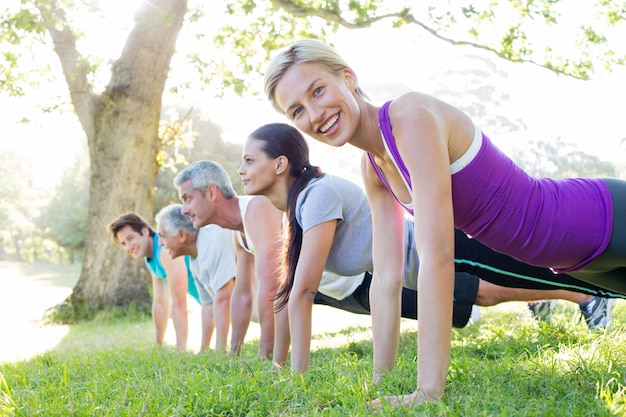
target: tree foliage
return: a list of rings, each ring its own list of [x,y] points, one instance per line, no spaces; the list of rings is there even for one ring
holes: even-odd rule
[[[127,37],[118,58],[108,66],[108,84],[100,84],[94,76],[99,69],[98,60],[91,57],[92,50],[80,49],[84,28],[79,19],[86,12],[94,12],[93,2],[75,2],[71,0],[22,0],[17,8],[14,1],[3,11],[0,41],[3,47],[13,41],[12,33],[25,42],[38,40],[49,49],[52,44],[59,65],[54,68],[63,75],[71,103],[87,139],[90,162],[90,174],[88,216],[86,228],[85,255],[79,280],[66,306],[98,309],[135,302],[149,304],[148,282],[145,268],[113,245],[106,231],[106,224],[121,213],[132,210],[148,218],[153,210],[153,195],[158,166],[156,158],[161,145],[158,132],[163,92],[175,46],[187,9],[187,0],[156,0],[141,4],[134,16],[134,24]],[[20,66],[5,59],[2,89],[16,95],[20,92],[6,85],[16,78],[10,75]]]
[[[349,29],[369,28],[382,23],[395,28],[409,25],[420,28],[424,34],[453,45],[470,47],[488,51],[500,58],[515,62],[525,62],[540,66],[556,73],[581,79],[590,79],[596,74],[625,63],[626,51],[622,42],[626,17],[626,3],[603,0],[580,2],[573,0],[517,0],[483,1],[469,3],[446,1],[419,2],[404,0],[366,0],[361,1],[325,0],[228,0],[225,11],[232,17],[218,32],[214,42],[224,51],[229,51],[230,55],[212,67],[227,86],[241,92],[250,90],[249,74],[261,72],[273,51],[303,37],[313,37],[325,39],[341,27]]]
[[[227,143],[221,138],[221,128],[210,120],[207,115],[196,109],[184,109],[177,107],[169,107],[163,112],[162,125],[160,135],[163,146],[158,157],[160,168],[157,178],[154,199],[155,213],[168,204],[179,202],[177,190],[173,185],[174,176],[190,163],[198,160],[209,159],[219,163],[230,175],[234,188],[239,194],[243,194],[243,190],[238,172],[242,148],[241,144]]]
[[[55,190],[52,198],[43,211],[37,223],[40,229],[44,231],[45,236],[49,238],[69,253],[70,263],[74,262],[75,251],[83,249],[85,244],[89,201],[89,165],[85,155],[80,155],[70,169],[66,170]]]
[[[45,29],[40,20],[34,16],[35,9],[33,5],[28,3],[14,4],[4,5],[5,9],[0,22],[0,41],[2,58],[0,62],[0,91],[5,91],[12,95],[17,96],[24,94],[24,86],[35,81],[38,74],[23,70],[25,62],[33,59],[32,51],[37,49],[36,45],[45,41]]]
[[[214,42],[221,54],[205,53],[206,33],[217,25],[213,15],[203,13],[208,3],[198,2],[187,12],[187,0],[155,0],[141,3],[118,58],[108,61],[95,50],[80,49],[86,30],[80,16],[97,13],[96,0],[11,0],[0,7],[0,93],[19,95],[54,76],[63,77],[67,88],[64,98],[52,107],[70,103],[86,136],[90,155],[90,192],[83,269],[73,295],[73,301],[99,307],[126,303],[130,300],[147,298],[147,282],[138,282],[141,266],[112,245],[105,231],[106,222],[123,211],[135,211],[149,218],[155,208],[154,202],[170,183],[174,172],[190,159],[208,158],[233,162],[226,166],[235,183],[240,156],[233,146],[215,141],[201,144],[204,136],[191,134],[204,123],[199,117],[166,120],[159,125],[162,97],[178,35],[184,23],[195,31],[198,48],[186,59],[199,67],[201,80],[238,93],[255,92],[250,80],[256,81],[272,52],[297,38],[308,37],[328,38],[341,28],[366,28],[378,25],[419,27],[424,33],[451,44],[478,48],[510,61],[534,63],[559,74],[586,79],[604,69],[624,62],[621,38],[615,38],[616,28],[623,26],[626,15],[624,4],[603,0],[583,4],[569,0],[505,0],[497,2],[417,2],[398,0],[337,1],[332,0],[229,0],[223,3],[228,20],[217,32]],[[572,34],[563,35],[564,21],[570,21],[567,11],[580,9],[583,5],[592,12],[584,14]],[[24,213],[28,208],[6,205],[0,207],[9,217]],[[569,39],[575,50],[554,49],[554,39]],[[84,199],[81,186],[73,183],[75,196],[62,196],[63,201]],[[192,141],[205,155],[186,153]],[[66,236],[65,244],[78,245],[79,238]],[[192,87],[189,80],[183,86]]]

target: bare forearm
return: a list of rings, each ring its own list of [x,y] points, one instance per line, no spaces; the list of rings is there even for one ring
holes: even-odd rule
[[[271,357],[275,341],[275,326],[274,301],[275,291],[265,285],[261,284],[259,289],[258,300],[258,312],[259,324],[261,328],[261,333],[259,343],[259,356],[269,358]]]
[[[290,342],[289,320],[288,313],[288,309],[285,307],[275,315],[275,341],[273,351],[273,362],[275,367],[281,368],[285,366],[289,350]]]
[[[433,270],[420,270],[420,280],[418,286],[418,317],[428,317],[428,320],[418,320],[418,388],[426,398],[440,398],[444,392],[450,358],[453,287],[453,268]],[[426,279],[427,274],[436,274]]]
[[[201,313],[202,315],[202,333],[200,350],[202,351],[209,348],[211,340],[215,325],[213,315],[213,304],[203,304]]]
[[[370,298],[372,322],[374,355],[374,381],[378,381],[380,375],[393,367],[396,360],[399,340],[401,309],[401,285],[399,281],[390,280],[384,283],[374,277],[370,291]]]
[[[231,342],[230,353],[239,355],[242,344],[243,345],[251,319],[252,311],[252,294],[239,291],[234,291],[232,295],[231,304],[232,335]]]
[[[188,335],[188,319],[186,302],[180,302],[172,305],[172,319],[176,335],[176,343],[178,351],[182,351],[186,350]]]
[[[214,302],[215,329],[216,337],[216,341],[215,350],[223,352],[227,350],[227,341],[230,324],[230,300],[228,299]]]
[[[155,340],[158,345],[162,345],[164,341],[164,338],[167,327],[167,323],[169,318],[169,310],[165,304],[152,304],[152,314],[153,322],[155,326]]]
[[[292,294],[288,304],[289,312],[289,325],[292,342],[291,367],[294,372],[305,372],[308,366],[312,328],[312,309],[313,301],[311,296],[303,295],[296,296]]]

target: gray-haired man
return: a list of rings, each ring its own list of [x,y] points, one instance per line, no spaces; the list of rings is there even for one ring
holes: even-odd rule
[[[232,333],[230,353],[238,354],[242,345],[252,316],[255,281],[258,285],[258,320],[261,330],[259,345],[259,356],[270,358],[273,351],[275,319],[274,312],[274,299],[280,281],[282,268],[280,257],[282,246],[282,212],[276,208],[263,196],[238,196],[234,190],[229,175],[220,165],[212,161],[202,160],[193,163],[178,174],[174,179],[183,207],[182,212],[190,218],[196,228],[212,224],[236,231],[237,275],[231,303]],[[276,316],[277,326],[284,326],[281,316]],[[280,336],[286,332],[277,332]]]
[[[214,225],[196,229],[188,217],[181,213],[182,206],[178,204],[172,204],[161,209],[156,217],[159,244],[168,250],[172,258],[186,255],[190,256],[190,268],[197,287],[202,305],[202,331],[201,350],[208,348],[214,327],[216,334],[216,350],[221,351],[226,350],[230,321],[230,303],[236,272],[236,258],[231,231]]]

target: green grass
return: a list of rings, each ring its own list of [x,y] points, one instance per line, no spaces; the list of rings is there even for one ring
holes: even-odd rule
[[[21,416],[338,416],[372,415],[399,416],[412,415],[463,416],[626,416],[626,301],[618,301],[614,310],[614,325],[609,331],[589,332],[571,303],[560,302],[552,324],[537,324],[530,318],[522,303],[511,303],[483,310],[483,318],[476,324],[454,331],[451,363],[445,398],[439,402],[422,405],[410,410],[399,408],[373,412],[364,407],[367,401],[381,395],[413,392],[416,379],[416,332],[403,332],[396,370],[377,385],[371,384],[372,354],[371,340],[362,341],[363,327],[341,330],[336,337],[354,336],[353,341],[336,348],[320,348],[311,354],[311,369],[303,375],[272,371],[267,361],[255,358],[256,344],[247,344],[240,359],[209,352],[198,354],[177,352],[173,347],[159,348],[152,346],[152,326],[149,319],[138,317],[126,319],[105,316],[94,322],[72,325],[66,338],[53,350],[27,361],[0,364],[0,415]],[[332,340],[334,334],[323,336]]]

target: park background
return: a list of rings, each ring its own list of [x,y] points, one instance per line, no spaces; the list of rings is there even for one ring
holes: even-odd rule
[[[593,59],[598,61],[590,81],[564,75],[532,63],[513,63],[479,47],[453,45],[412,24],[396,28],[383,21],[364,29],[331,28],[316,21],[308,33],[321,36],[333,43],[359,75],[360,82],[374,103],[379,104],[411,89],[432,93],[466,110],[500,147],[535,174],[551,176],[608,175],[626,178],[626,130],[623,119],[623,99],[626,95],[626,68],[613,64],[610,71],[603,68],[602,48]],[[2,44],[20,58],[18,69],[25,75],[18,96],[8,88],[19,84],[4,76],[0,97],[3,113],[3,132],[0,136],[0,252],[2,309],[0,313],[0,360],[13,362],[62,347],[72,326],[45,324],[41,319],[47,309],[67,300],[81,275],[89,200],[89,167],[88,142],[72,107],[59,64],[47,35],[39,35],[43,42],[26,43],[26,31],[21,43]],[[222,32],[222,26],[250,20],[249,16],[225,13],[224,6],[239,2],[211,2],[204,4],[189,4],[202,10],[204,22],[188,30],[186,21],[178,37],[164,94],[159,137],[163,145],[152,207],[144,213],[148,219],[160,206],[177,200],[170,183],[174,171],[195,158],[213,158],[227,167],[236,185],[240,148],[248,133],[263,123],[286,120],[274,111],[262,94],[262,77],[257,73],[246,74],[246,86],[238,95],[216,76],[208,78],[196,68],[209,57],[224,57],[231,67],[241,65],[231,51],[222,51],[213,39]],[[106,90],[112,64],[117,60],[134,23],[134,12],[148,2],[138,1],[75,2],[76,14],[67,13],[83,34],[79,39],[79,50],[97,56],[99,65],[91,77],[96,93]],[[579,19],[594,17],[593,4],[560,1],[563,14],[551,32],[532,25],[524,27],[528,36],[542,41],[566,56],[578,53],[571,33]],[[334,150],[310,141],[313,164],[359,183],[358,152],[349,147]],[[369,318],[330,312],[316,322],[318,333],[368,324]],[[621,8],[621,18],[616,26],[605,26],[608,46],[623,55],[625,34],[623,4],[607,2]],[[500,1],[491,5],[504,28],[520,16],[498,9],[510,2]],[[462,40],[467,24],[441,30],[442,34]],[[114,348],[118,335],[113,330],[109,338],[96,340],[97,347]],[[32,9],[37,2],[8,2],[6,13],[21,8]],[[517,317],[525,315],[524,305],[513,304],[503,309]],[[250,50],[253,62],[263,60],[261,51]],[[269,2],[259,2],[255,11],[261,14]],[[497,44],[502,33],[493,27],[493,41]],[[527,2],[529,8],[542,6],[543,2]],[[150,331],[143,320],[144,334],[150,340]],[[139,268],[127,267],[136,275],[142,276]],[[361,330],[349,337],[364,338]],[[427,13],[426,5],[413,13]],[[25,300],[15,294],[30,294]],[[281,38],[276,33],[263,36]],[[451,1],[450,10],[459,5]],[[94,349],[88,342],[83,348]]]
[[[457,46],[436,38],[415,25],[396,28],[382,22],[365,29],[340,29],[326,35],[357,72],[360,82],[374,103],[380,104],[410,89],[434,94],[466,110],[497,144],[533,173],[554,176],[592,175],[595,167],[603,174],[608,163],[614,167],[614,176],[624,177],[626,145],[622,100],[626,93],[626,67],[614,64],[609,72],[597,64],[590,80],[583,80],[556,73],[533,63],[514,63],[497,57],[494,53],[469,46]],[[0,144],[3,171],[0,255],[12,260],[50,258],[51,247],[59,247],[58,242],[45,242],[45,235],[38,236],[46,226],[46,209],[53,218],[71,194],[59,198],[60,188],[82,188],[83,196],[88,189],[88,155],[85,135],[73,111],[59,65],[49,43],[42,43],[29,52],[12,45],[16,53],[23,53],[20,69],[37,83],[21,83],[22,97],[9,94],[7,80],[0,95],[4,121]],[[172,124],[186,122],[167,151],[168,160],[160,161],[163,172],[182,159],[184,164],[198,152],[203,157],[212,157],[210,150],[202,155],[202,146],[228,148],[227,155],[218,152],[214,157],[225,159],[236,186],[238,182],[236,169],[241,145],[251,131],[263,123],[287,121],[271,107],[262,93],[262,75],[257,73],[248,75],[246,91],[239,94],[220,84],[219,76],[204,84],[188,54],[201,52],[209,56],[229,56],[211,41],[224,24],[237,17],[224,13],[222,2],[212,2],[202,8],[211,25],[200,28],[204,38],[196,38],[198,29],[181,31],[163,99],[161,137],[166,139]],[[78,15],[83,36],[79,38],[81,50],[98,51],[99,69],[93,74],[95,91],[103,89],[110,75],[107,69],[119,55],[133,23],[134,12],[143,1],[87,2],[103,9],[103,16],[83,7]],[[311,140],[312,161],[328,171],[360,183],[359,152],[350,146],[332,150]],[[553,31],[544,35],[553,49],[567,55],[572,47],[566,26],[593,10],[571,2],[564,2],[564,14]],[[614,30],[612,47],[625,49],[626,25],[620,23]],[[593,166],[575,165],[577,153],[582,153]],[[161,205],[168,199],[175,200],[177,196],[165,195],[155,205]],[[74,223],[70,223],[62,235],[72,235]],[[195,140],[195,150],[179,149],[191,146]],[[16,254],[24,246],[24,254]]]

